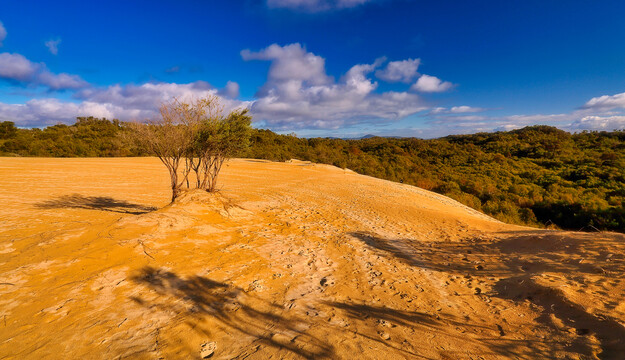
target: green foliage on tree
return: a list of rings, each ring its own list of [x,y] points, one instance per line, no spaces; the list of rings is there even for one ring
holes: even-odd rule
[[[247,147],[251,125],[251,117],[247,115],[248,110],[235,110],[225,115],[218,97],[211,96],[184,102],[175,98],[169,102],[163,103],[160,108],[161,118],[145,123],[136,122],[124,125],[130,135],[121,137],[130,140],[130,144],[138,144],[140,148],[146,148],[149,154],[157,157],[166,167],[170,175],[172,194],[172,203],[178,197],[184,184],[190,189],[192,183],[197,188],[211,192],[216,191],[217,178],[225,161],[229,159]],[[193,172],[195,176],[195,183],[188,176]]]
[[[122,144],[118,135],[124,131],[122,123],[117,120],[112,121],[91,117],[79,117],[74,125],[56,125],[47,127],[43,129],[36,128],[30,129],[24,129],[14,128],[12,122],[0,122],[0,155],[5,156],[84,157],[101,157],[140,156],[146,154],[145,149],[130,147],[126,144]]]
[[[222,116],[210,117],[202,120],[199,125],[199,129],[194,142],[193,151],[189,158],[189,162],[192,169],[198,173],[197,169],[202,169],[203,177],[197,176],[198,182],[198,188],[202,188],[211,192],[216,190],[217,178],[223,164],[226,160],[238,155],[248,147],[251,130],[251,116],[248,115],[248,109],[234,110],[226,116]],[[194,158],[198,161],[196,165]]]

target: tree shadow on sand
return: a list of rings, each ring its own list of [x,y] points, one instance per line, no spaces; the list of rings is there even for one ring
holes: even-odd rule
[[[414,311],[395,309],[385,306],[376,306],[346,302],[325,302],[326,305],[342,310],[344,314],[354,321],[364,322],[370,320],[379,325],[392,327],[401,326],[428,334],[433,335],[433,339],[444,337],[460,344],[470,341],[481,344],[495,355],[513,358],[523,358],[523,351],[531,350],[530,358],[538,356],[540,358],[555,358],[555,353],[552,349],[553,342],[543,340],[544,347],[538,348],[534,340],[518,340],[503,338],[498,334],[502,329],[496,327],[470,322],[463,318],[459,318],[453,315],[440,312],[435,315]],[[428,348],[438,343],[435,339],[430,343],[415,342],[411,336],[402,343],[386,341],[375,335],[360,332],[356,334],[387,348],[391,348],[410,358],[427,359],[434,359],[423,355],[423,348]],[[470,329],[475,333],[479,333],[483,336],[476,338],[471,338],[462,333],[450,333],[449,328],[457,328]],[[443,358],[467,358],[467,353],[461,350],[457,351],[445,349]],[[366,323],[356,328],[371,329]],[[487,351],[479,355],[490,355]],[[440,358],[441,353],[435,358]]]
[[[540,309],[540,316],[535,320],[557,331],[561,331],[552,319],[556,318],[567,327],[575,331],[577,338],[571,342],[565,341],[558,345],[571,351],[592,356],[593,350],[586,336],[592,334],[600,341],[601,352],[598,356],[605,359],[619,358],[619,354],[625,353],[625,329],[616,318],[588,313],[583,307],[569,300],[562,290],[537,283],[538,275],[545,273],[555,273],[568,278],[578,276],[603,277],[607,280],[618,278],[625,272],[625,237],[621,234],[599,233],[573,233],[534,231],[500,233],[492,241],[475,238],[462,241],[422,242],[415,239],[387,239],[363,232],[349,233],[352,237],[361,241],[381,256],[396,259],[405,264],[461,277],[482,279],[499,278],[492,287],[492,292],[484,295],[519,302],[528,301]],[[511,355],[509,345],[502,346],[492,342],[490,348],[504,355]],[[536,338],[537,343],[546,341]],[[540,356],[554,356],[544,353]]]
[[[72,195],[65,195],[36,204],[35,206],[42,209],[51,209],[72,208],[104,211],[137,215],[144,214],[158,209],[155,207],[131,203],[124,200],[118,200],[110,197],[96,196],[85,196],[78,194],[74,194]]]
[[[306,333],[308,326],[304,321],[293,315],[286,314],[287,310],[283,306],[272,303],[250,295],[240,288],[200,276],[181,277],[170,271],[149,267],[145,267],[131,278],[133,282],[147,287],[155,292],[156,296],[152,299],[133,297],[133,301],[148,308],[154,307],[167,313],[181,315],[185,321],[189,319],[202,319],[211,318],[228,329],[229,334],[234,338],[249,338],[252,344],[263,344],[305,358],[326,358],[331,357],[333,350],[331,346],[317,338]],[[191,345],[188,349],[188,355],[198,352]],[[196,327],[196,331],[202,332],[201,327]]]

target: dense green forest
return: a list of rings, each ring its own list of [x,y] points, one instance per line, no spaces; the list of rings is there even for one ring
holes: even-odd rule
[[[376,137],[358,140],[319,138],[308,139],[276,134],[268,130],[253,130],[249,145],[239,156],[282,161],[293,158],[334,165],[368,175],[414,185],[446,195],[505,222],[543,226],[554,225],[565,229],[608,230],[625,231],[625,131],[569,133],[549,126],[532,126],[514,131],[453,136],[429,140],[410,138],[386,138]],[[145,151],[122,140],[121,134],[126,130],[123,122],[92,118],[79,118],[75,125],[56,125],[41,129],[17,129],[12,122],[0,122],[0,154],[4,156],[45,156],[64,157],[87,156],[143,156]]]

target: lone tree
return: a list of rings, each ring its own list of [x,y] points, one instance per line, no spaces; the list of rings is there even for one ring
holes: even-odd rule
[[[191,186],[189,176],[192,170],[196,176],[195,187],[211,192],[215,191],[217,178],[224,162],[248,146],[251,129],[251,119],[247,109],[233,111],[225,115],[218,97],[212,96],[185,102],[177,98],[160,106],[160,118],[146,123],[130,123],[129,128],[132,139],[141,147],[146,149],[155,156],[167,167],[170,177],[172,193],[172,203],[179,196],[183,185]]]

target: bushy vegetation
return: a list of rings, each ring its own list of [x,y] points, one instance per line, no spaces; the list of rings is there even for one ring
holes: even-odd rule
[[[294,158],[348,168],[362,174],[414,185],[446,195],[505,222],[544,226],[552,224],[567,229],[595,229],[625,231],[625,131],[569,133],[547,126],[533,126],[514,131],[455,136],[429,140],[409,138],[374,138],[351,140],[316,138],[304,139],[288,135],[279,135],[267,130],[252,130],[249,147],[239,149],[237,156],[282,161]],[[124,123],[90,118],[81,118],[73,126],[57,125],[42,129],[17,129],[8,122],[0,124],[0,152],[4,155],[37,156],[138,156],[147,154],[141,147],[124,145],[118,139],[117,134],[126,131]]]
[[[20,129],[16,128],[13,122],[6,121],[0,123],[0,156],[31,156],[54,157],[102,157],[141,156],[147,154],[146,150],[135,146],[129,146],[122,141],[121,133],[127,131],[125,124],[117,120],[110,121],[106,119],[100,119],[92,117],[78,117],[76,123],[70,126],[61,124],[44,128]]]
[[[160,108],[161,118],[146,123],[138,122],[124,124],[121,137],[129,140],[128,144],[147,150],[149,154],[156,156],[166,167],[170,175],[172,194],[172,203],[179,196],[184,185],[211,192],[216,191],[217,179],[224,162],[247,147],[251,128],[251,118],[247,113],[248,109],[234,110],[226,115],[218,97],[210,96],[205,98],[188,101],[182,101],[175,98],[169,102],[163,103]],[[191,181],[190,176],[194,172],[195,182]]]

